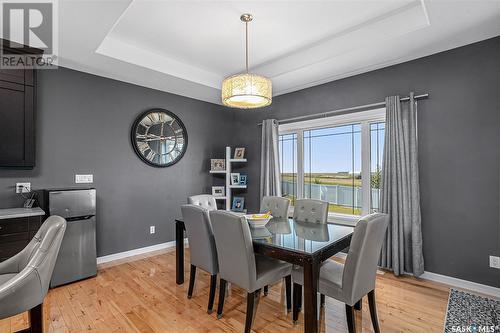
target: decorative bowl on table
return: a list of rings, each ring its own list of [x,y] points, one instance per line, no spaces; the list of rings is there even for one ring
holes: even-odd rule
[[[249,215],[245,215],[245,217],[250,227],[259,228],[259,227],[263,227],[273,218],[272,215],[268,214],[247,214]]]

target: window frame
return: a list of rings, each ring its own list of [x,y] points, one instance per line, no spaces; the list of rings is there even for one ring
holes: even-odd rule
[[[370,213],[371,201],[371,133],[370,124],[386,121],[386,107],[374,109],[346,114],[335,115],[327,117],[283,124],[279,124],[279,135],[291,134],[295,133],[297,136],[296,154],[297,160],[297,198],[304,198],[304,132],[308,130],[312,130],[356,124],[361,124],[361,166],[362,192],[363,198],[361,215],[366,215]],[[333,212],[329,212],[329,222],[354,225],[360,216]]]

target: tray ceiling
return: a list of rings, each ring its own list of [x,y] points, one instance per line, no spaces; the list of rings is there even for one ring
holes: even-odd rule
[[[340,78],[420,57],[495,36],[500,34],[500,1],[433,1],[429,0],[347,1],[149,1],[143,0],[81,1],[60,1],[60,65],[215,103],[220,103],[220,85],[223,78],[244,70],[244,26],[239,19],[240,13],[249,12],[255,16],[250,25],[250,71],[270,77],[273,82],[274,96]]]

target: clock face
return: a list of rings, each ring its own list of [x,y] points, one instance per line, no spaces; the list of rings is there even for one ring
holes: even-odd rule
[[[146,163],[155,167],[166,167],[174,164],[180,160],[186,151],[187,145],[187,133],[183,124],[177,116],[167,110],[161,109],[153,109],[145,112],[136,119],[132,128],[132,142],[134,149],[140,158]]]

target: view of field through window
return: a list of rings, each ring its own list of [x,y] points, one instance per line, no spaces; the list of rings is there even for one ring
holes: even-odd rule
[[[362,187],[361,124],[351,124],[342,126],[307,130],[303,131],[303,175],[304,181],[302,193],[302,197],[324,200],[330,203],[329,212],[353,215],[361,215],[363,203]],[[293,205],[297,197],[298,181],[297,158],[297,133],[280,135],[280,156],[282,183],[282,195],[291,199]],[[370,212],[378,211],[379,207],[380,187],[385,124],[382,122],[370,124],[370,185],[371,189]]]

